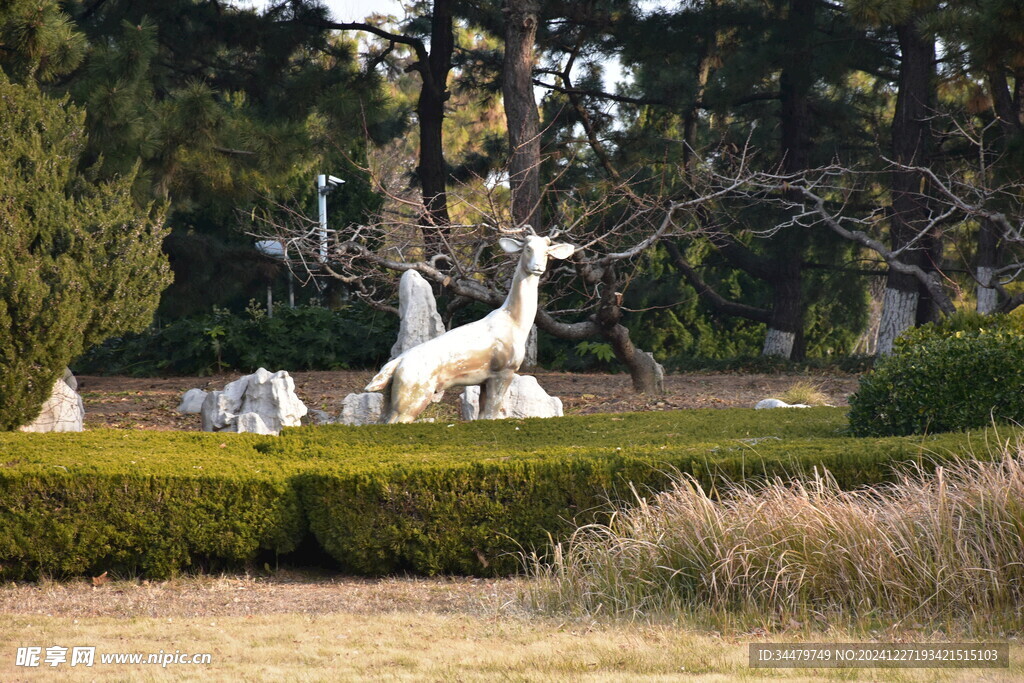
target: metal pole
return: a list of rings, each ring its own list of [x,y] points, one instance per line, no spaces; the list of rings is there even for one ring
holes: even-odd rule
[[[286,275],[288,284],[289,308],[295,309],[294,279],[295,279],[290,266],[288,266]],[[287,241],[281,240],[282,256],[284,263],[288,264],[288,245]]]
[[[324,263],[327,259],[327,178],[325,174],[320,174],[317,177],[319,220],[320,251],[320,261]]]
[[[272,285],[268,283],[267,288],[267,317],[272,319],[273,315],[273,298]]]

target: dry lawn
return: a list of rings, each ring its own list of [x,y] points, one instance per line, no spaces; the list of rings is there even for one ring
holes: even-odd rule
[[[750,670],[746,663],[747,642],[854,641],[863,639],[842,633],[766,632],[723,634],[668,625],[652,626],[557,620],[529,614],[520,607],[521,580],[498,580],[397,578],[365,580],[281,571],[262,578],[240,576],[183,578],[165,582],[111,581],[10,585],[0,588],[0,680],[204,680],[219,681],[286,680],[544,681],[557,680],[615,681],[729,680],[978,680],[1024,680],[1024,663],[1017,643],[1013,647],[1014,666],[1010,671],[869,670]],[[93,667],[14,667],[17,646],[96,646],[97,660]],[[154,652],[211,653],[212,664],[124,665],[99,663],[99,653]]]

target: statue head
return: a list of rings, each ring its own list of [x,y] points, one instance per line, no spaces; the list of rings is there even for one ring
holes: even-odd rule
[[[543,237],[532,233],[520,239],[505,237],[499,238],[499,244],[506,253],[522,252],[519,263],[525,274],[537,276],[541,275],[546,269],[548,258],[563,259],[570,257],[577,249],[573,244],[552,242],[551,237]]]

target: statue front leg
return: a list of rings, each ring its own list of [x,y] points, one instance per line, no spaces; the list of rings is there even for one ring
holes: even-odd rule
[[[508,370],[489,377],[481,387],[479,419],[498,419],[508,390],[515,375],[512,371]]]

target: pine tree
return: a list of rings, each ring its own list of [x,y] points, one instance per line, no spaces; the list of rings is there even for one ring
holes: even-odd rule
[[[137,208],[131,197],[132,174],[98,185],[77,174],[76,168],[85,145],[84,114],[65,99],[55,100],[44,95],[34,83],[13,84],[0,72],[0,430],[12,430],[33,420],[63,368],[85,348],[114,334],[141,329],[150,322],[161,292],[170,282],[169,268],[160,248],[164,235],[162,210]]]

